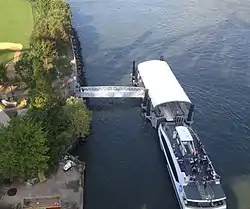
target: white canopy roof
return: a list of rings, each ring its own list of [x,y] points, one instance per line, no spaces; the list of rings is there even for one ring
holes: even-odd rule
[[[178,134],[181,141],[193,141],[193,139],[190,132],[187,127],[183,126],[178,126],[175,128]]]
[[[146,61],[139,64],[138,67],[139,74],[141,77],[144,84],[144,87],[149,90],[149,95],[151,99],[152,105],[155,107],[162,104],[172,102],[184,102],[191,103],[191,102],[181,86],[175,76],[172,72],[169,66],[165,61],[155,60],[149,60],[151,61]]]

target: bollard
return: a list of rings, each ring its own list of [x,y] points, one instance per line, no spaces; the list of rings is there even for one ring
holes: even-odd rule
[[[151,106],[151,100],[150,97],[147,101],[146,114],[146,116],[150,116]]]
[[[194,105],[192,104],[191,103],[189,110],[188,116],[187,119],[187,123],[191,124],[190,123],[192,122],[193,118],[194,109]]]
[[[146,88],[144,97],[143,102],[143,103],[144,108],[147,104],[148,98],[149,100],[148,89],[147,90]]]

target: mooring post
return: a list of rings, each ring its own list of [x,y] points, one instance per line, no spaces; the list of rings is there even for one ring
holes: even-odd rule
[[[135,61],[133,61],[132,77],[132,83],[134,86],[138,86],[138,71],[137,70]]]
[[[144,108],[147,104],[148,98],[149,100],[148,89],[147,90],[146,88],[144,97],[143,102],[143,103]]]
[[[160,60],[163,61],[164,61],[164,57],[162,56],[160,56]]]
[[[151,100],[152,99],[148,98],[147,103],[146,112],[146,116],[150,116],[151,106]]]
[[[190,125],[191,121],[192,123],[194,110],[194,105],[192,104],[191,104],[189,109],[188,118],[187,116],[187,121]]]
[[[136,69],[136,65],[135,61],[133,61],[132,74],[132,78],[134,81],[135,77]]]

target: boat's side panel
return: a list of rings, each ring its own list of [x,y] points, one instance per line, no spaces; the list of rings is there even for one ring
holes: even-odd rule
[[[182,173],[179,171],[178,170],[178,166],[175,164],[178,164],[175,157],[173,157],[174,155],[172,148],[167,136],[165,135],[163,130],[162,129],[161,124],[158,129],[158,134],[160,142],[160,145],[165,157],[166,161],[167,161],[167,165],[171,180],[177,197],[180,207],[183,209],[185,208],[185,206],[182,195],[183,191],[182,187],[183,177]],[[167,145],[166,149],[168,149],[172,157],[178,176],[179,182],[175,179],[173,170],[171,169],[170,160],[172,159],[168,159],[167,150],[165,150],[163,143],[163,141],[164,139]],[[162,137],[163,135],[164,137],[164,138]]]

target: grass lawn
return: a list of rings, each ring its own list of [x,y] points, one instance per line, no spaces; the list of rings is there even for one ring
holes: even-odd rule
[[[23,45],[23,49],[27,49],[29,46],[29,39],[32,31],[33,25],[33,17],[31,3],[27,0],[0,0],[0,42],[8,42],[19,43]],[[0,63],[11,61],[13,57],[13,53],[9,50],[0,50]]]

